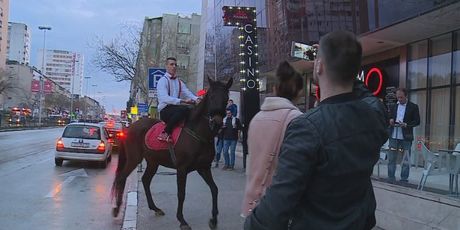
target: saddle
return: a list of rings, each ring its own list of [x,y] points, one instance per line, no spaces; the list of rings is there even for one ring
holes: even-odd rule
[[[145,136],[145,145],[151,150],[157,151],[162,150],[168,150],[168,147],[169,143],[162,141],[158,140],[157,138],[163,131],[166,126],[166,123],[162,122],[158,122],[158,123],[152,126],[147,132]],[[181,125],[176,126],[173,130],[171,137],[172,139],[172,145],[175,146],[183,128],[184,127],[184,123],[179,124]]]

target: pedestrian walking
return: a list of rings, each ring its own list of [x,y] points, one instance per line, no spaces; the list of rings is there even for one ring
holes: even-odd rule
[[[277,165],[280,146],[283,140],[286,128],[292,119],[302,114],[298,108],[294,105],[294,101],[298,98],[303,88],[303,80],[300,74],[294,70],[290,64],[285,61],[280,64],[277,70],[277,81],[273,89],[275,97],[266,97],[261,107],[261,111],[257,113],[251,121],[249,127],[248,137],[249,157],[249,161],[247,169],[247,175],[245,191],[242,207],[242,216],[245,217],[252,211],[268,186],[270,186],[274,171]],[[260,132],[268,128],[270,128],[270,132]]]
[[[383,104],[360,84],[353,82],[360,69],[362,50],[361,45],[353,33],[342,31],[333,31],[320,38],[318,55],[314,62],[313,80],[322,89],[318,106],[295,118],[288,126],[281,148],[277,168],[272,183],[258,204],[246,219],[244,229],[290,229],[294,230],[307,229],[326,230],[343,229],[371,229],[376,225],[375,212],[376,204],[370,176],[379,157],[380,148],[387,140],[388,117]]]
[[[223,137],[223,130],[221,129],[219,129],[216,139],[217,139],[215,146],[216,150],[215,157],[215,163],[214,167],[217,168],[219,167],[219,165],[221,157],[221,153],[223,149],[224,142]]]
[[[235,154],[236,146],[238,139],[239,130],[241,130],[241,124],[238,118],[233,116],[231,110],[226,110],[226,116],[224,120],[224,124],[222,128],[223,136],[223,144],[224,142],[223,151],[225,164],[223,168],[225,170],[233,170],[235,162]]]

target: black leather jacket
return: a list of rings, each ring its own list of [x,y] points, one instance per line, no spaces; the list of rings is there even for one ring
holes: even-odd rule
[[[289,125],[281,148],[280,157],[277,169],[272,185],[253,212],[246,220],[244,229],[289,229],[320,229],[371,229],[375,224],[375,214],[376,203],[370,177],[374,165],[377,161],[381,147],[388,138],[388,118],[383,104],[359,83],[352,93],[343,94],[328,98],[320,103],[318,107],[295,119]]]

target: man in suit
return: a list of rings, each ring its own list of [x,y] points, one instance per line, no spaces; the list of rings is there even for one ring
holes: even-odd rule
[[[410,151],[412,142],[414,139],[413,128],[420,124],[420,120],[419,109],[417,105],[407,100],[407,90],[404,88],[400,88],[396,91],[396,95],[398,102],[390,110],[390,121],[389,121],[391,128],[389,142],[390,152],[388,158],[388,176],[391,181],[395,181],[395,176],[397,155],[398,151],[403,152],[403,157],[401,165],[401,182],[408,182],[410,163]]]

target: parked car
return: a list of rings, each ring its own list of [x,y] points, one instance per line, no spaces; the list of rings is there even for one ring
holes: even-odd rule
[[[77,122],[66,125],[62,135],[57,141],[55,155],[55,166],[62,166],[64,160],[93,161],[99,162],[104,169],[111,160],[112,149],[112,145],[107,131],[101,124],[83,123]]]
[[[108,121],[104,122],[100,122],[100,124],[104,126],[107,130],[109,134],[110,139],[114,148],[114,149],[118,148],[120,141],[124,140],[126,137],[127,133],[127,129],[124,124],[120,122],[111,121]]]

